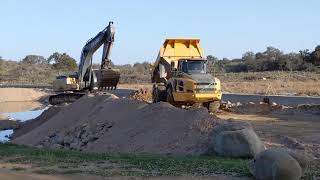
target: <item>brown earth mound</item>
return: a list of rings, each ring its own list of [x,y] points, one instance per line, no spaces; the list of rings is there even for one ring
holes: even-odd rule
[[[40,116],[34,119],[30,120],[20,123],[20,126],[14,130],[14,132],[10,137],[10,139],[16,139],[16,138],[29,132],[37,127],[41,125],[47,121],[59,112],[64,106],[53,106],[43,112]]]
[[[0,131],[5,130],[13,129],[18,127],[20,124],[19,122],[10,120],[0,120]]]
[[[124,99],[114,99],[107,96],[85,96],[74,103],[64,108],[58,113],[47,121],[26,134],[19,137],[13,140],[14,143],[54,148],[74,149],[92,152],[105,152],[138,153],[143,152],[167,154],[201,154],[207,152],[210,132],[215,124],[215,117],[208,114],[206,109],[197,109],[185,110],[176,108],[167,103],[162,102],[149,105],[140,101]]]
[[[128,97],[130,98],[128,99],[143,101],[148,103],[152,102],[152,94],[150,89],[146,88],[140,88],[140,89],[136,91]]]

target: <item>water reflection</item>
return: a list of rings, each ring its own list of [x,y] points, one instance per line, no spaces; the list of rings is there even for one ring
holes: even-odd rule
[[[9,116],[10,119],[13,120],[25,121],[36,118],[37,117],[44,111],[48,108],[44,108],[42,109],[33,111],[17,112],[3,113],[8,116]]]
[[[5,142],[9,141],[8,135],[9,137],[13,132],[13,130],[3,130],[5,131],[0,131],[0,142]]]
[[[49,108],[46,107],[41,109],[32,111],[18,112],[12,112],[2,113],[5,115],[9,117],[11,121],[12,120],[18,120],[23,122],[29,120],[33,119],[39,116],[44,111]],[[3,130],[5,131],[0,131],[0,142],[4,142],[9,141],[8,136],[10,136],[13,132],[13,130]]]

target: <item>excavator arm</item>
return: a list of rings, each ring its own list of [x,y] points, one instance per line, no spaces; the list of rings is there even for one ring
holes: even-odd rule
[[[109,25],[86,43],[82,50],[80,62],[79,67],[77,74],[58,76],[53,83],[53,89],[57,92],[62,92],[59,94],[50,96],[49,101],[52,105],[64,103],[71,103],[75,101],[87,93],[83,90],[95,91],[110,88],[115,90],[119,81],[120,74],[118,69],[113,69],[110,67],[111,63],[110,57],[115,35],[115,29],[113,26],[113,22],[109,22]],[[103,51],[100,69],[92,69],[92,59],[93,55],[103,44]]]
[[[92,57],[95,52],[104,44],[103,51],[101,65],[101,69],[110,69],[110,62],[111,62],[110,58],[111,50],[113,45],[115,33],[115,29],[113,25],[113,22],[109,22],[109,24],[103,31],[99,32],[96,36],[89,40],[87,42],[83,48],[82,51],[81,56],[78,73],[78,80],[80,89],[83,89],[85,85],[85,81],[91,82],[92,70]],[[101,81],[103,81],[103,78],[99,77],[97,78]],[[99,76],[103,75],[100,72],[98,76]],[[84,78],[87,77],[89,78]]]

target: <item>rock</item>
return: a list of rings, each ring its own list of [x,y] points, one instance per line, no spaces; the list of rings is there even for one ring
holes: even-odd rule
[[[297,140],[297,139],[287,136],[285,136],[281,138],[282,143],[287,147],[293,149],[298,149],[303,150],[305,149],[305,145]]]
[[[309,163],[310,161],[307,156],[304,155],[297,152],[291,150],[287,150],[287,151],[283,149],[283,151],[284,151],[290,154],[299,164],[302,170],[302,176],[305,173],[308,168]]]
[[[64,147],[62,145],[58,144],[55,144],[51,145],[51,148],[56,149],[62,149]]]
[[[249,158],[253,157],[257,154],[266,149],[264,145],[254,131],[249,123],[237,122],[227,122],[229,123],[224,123],[216,126],[213,130],[212,134],[213,140],[210,146],[211,152],[221,156],[230,157],[244,157]]]
[[[63,140],[63,143],[66,144],[70,145],[73,141],[73,137],[69,136],[71,135],[66,135]]]
[[[298,162],[288,153],[282,150],[274,150],[270,149],[262,152],[255,157],[254,159],[249,162],[249,170],[253,175],[256,179],[265,180],[298,180],[301,178],[302,174],[302,170]]]
[[[236,121],[232,119],[229,119],[229,120],[219,124],[214,127],[213,132],[214,134],[218,134],[223,131],[230,131],[241,130],[247,128],[251,128],[252,130],[252,128],[251,124],[246,122],[242,122]]]
[[[304,175],[308,169],[310,161],[307,157],[301,154],[297,153],[289,152],[290,155],[297,161],[298,161],[299,164],[302,170],[302,175]]]
[[[84,145],[79,141],[78,140],[70,144],[70,148],[76,150],[80,150],[82,145]]]

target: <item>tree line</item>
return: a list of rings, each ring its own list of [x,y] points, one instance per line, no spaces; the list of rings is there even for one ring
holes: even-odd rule
[[[60,53],[56,52],[47,58],[39,55],[26,55],[23,59],[19,61],[5,60],[0,56],[0,83],[12,84],[16,83],[16,84],[20,83],[33,84],[50,84],[54,78],[58,75],[64,74],[71,73],[75,72],[77,68],[77,63],[75,59],[70,56],[66,53]]]
[[[208,63],[207,65],[209,73],[248,72],[277,71],[315,71],[320,72],[320,46],[318,46],[312,51],[306,50],[302,50],[296,53],[284,53],[279,49],[272,47],[267,47],[265,51],[256,53],[252,52],[245,52],[242,57],[230,60],[226,58],[220,59],[217,58],[212,55],[207,56]],[[55,52],[47,58],[37,55],[28,55],[20,61],[16,61],[4,60],[0,55],[0,83],[6,83],[11,82],[37,84],[50,84],[54,78],[58,75],[74,73],[77,69],[77,64],[76,60],[66,53]],[[120,69],[121,75],[120,81],[123,83],[149,83],[152,66],[152,64],[148,62],[144,62],[140,63],[119,65],[112,65],[116,68]],[[95,63],[92,68],[98,68],[101,66]]]
[[[306,50],[302,50],[297,53],[289,53],[285,54],[280,50],[276,48],[272,47],[268,47],[264,52],[259,52],[255,53],[250,51],[243,54],[242,58],[235,59],[231,60],[224,58],[220,60],[212,55],[207,56],[209,71],[222,72],[251,72],[274,71],[319,71],[320,61],[320,46],[318,46],[312,51]]]

